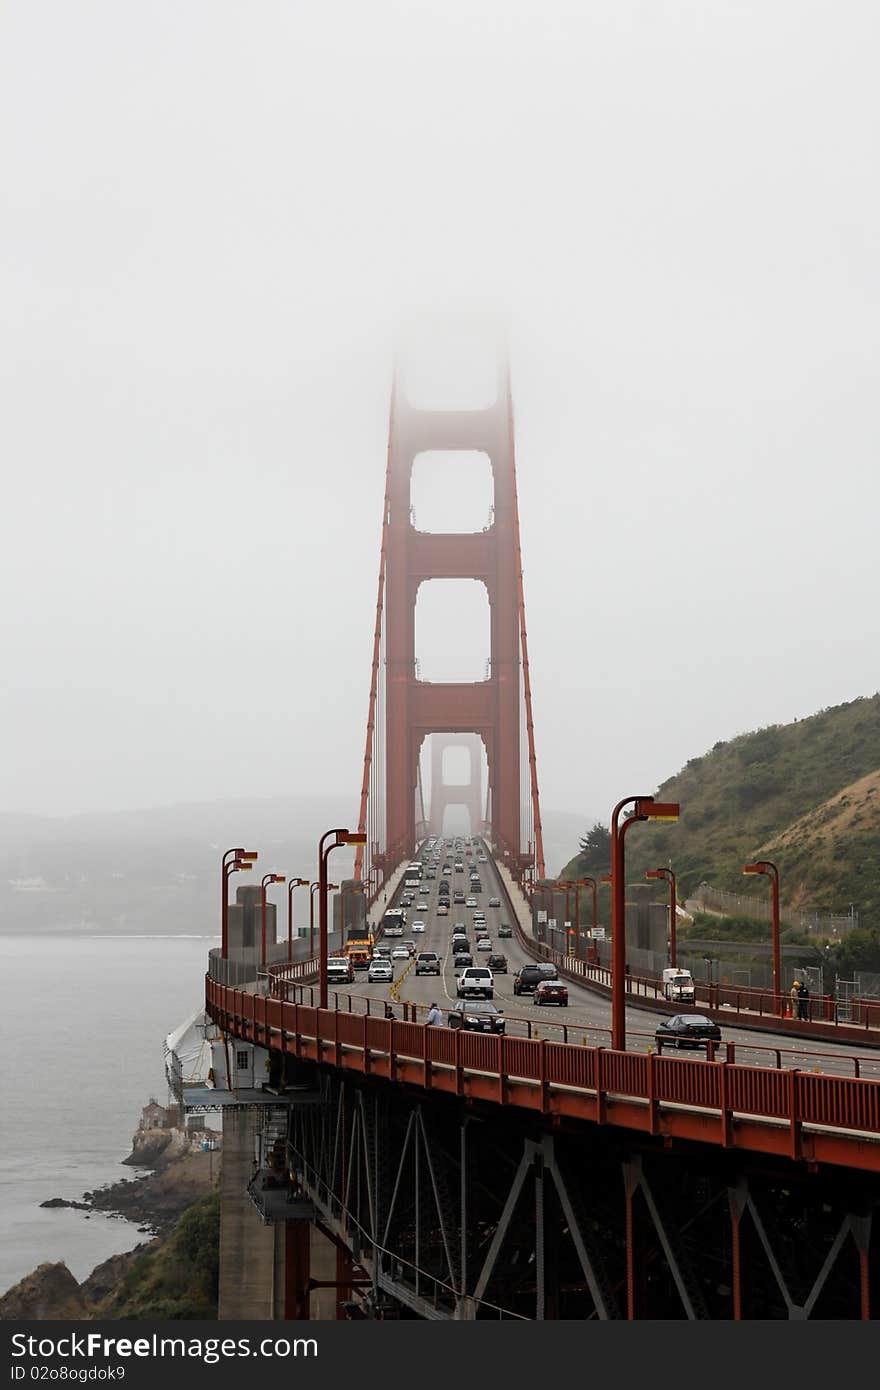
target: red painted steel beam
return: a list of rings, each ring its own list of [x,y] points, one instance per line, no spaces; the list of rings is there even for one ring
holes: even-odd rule
[[[493,725],[495,697],[491,680],[481,683],[433,683],[413,681],[409,694],[410,728],[418,735],[439,732],[461,733],[489,731]]]
[[[413,532],[410,538],[410,551],[409,570],[411,581],[417,584],[435,578],[470,578],[487,582],[494,576],[495,552],[494,527],[485,532],[453,534]]]
[[[309,1301],[310,1271],[310,1224],[304,1220],[285,1222],[285,1259],[284,1312],[285,1320],[308,1320],[310,1316]]]

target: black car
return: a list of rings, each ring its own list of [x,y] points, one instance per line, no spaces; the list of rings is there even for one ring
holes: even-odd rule
[[[469,949],[459,951],[454,951],[453,962],[456,971],[474,965],[473,957]]]
[[[500,954],[490,954],[487,961],[488,967],[495,973],[508,973],[508,965],[506,955]]]
[[[466,936],[458,936],[453,939],[451,944],[453,954],[456,955],[469,951],[469,942]]]
[[[556,968],[551,965],[529,965],[520,968],[513,980],[513,990],[515,995],[533,993],[539,983],[543,980],[556,977],[557,973]]]
[[[448,1027],[488,1033],[505,1034],[505,1021],[502,1013],[490,1000],[474,1000],[460,1003],[448,1013]]]
[[[500,923],[496,932],[496,936],[500,938],[512,938],[512,929],[508,923]]]
[[[719,1025],[703,1015],[675,1015],[657,1026],[655,1036],[659,1052],[663,1046],[681,1048],[699,1048],[707,1045],[708,1041],[721,1042],[721,1031]]]

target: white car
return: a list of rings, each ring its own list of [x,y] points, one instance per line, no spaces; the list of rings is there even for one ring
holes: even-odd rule
[[[407,947],[401,944],[394,947],[391,953],[391,960],[402,959],[406,960],[409,959],[410,953]]]
[[[465,902],[465,906],[469,908],[473,908],[477,907],[477,899],[474,897],[468,897]]]
[[[415,904],[416,911],[428,911],[428,903],[425,901],[420,901]]]
[[[483,937],[478,940],[476,944],[476,949],[479,951],[492,951],[492,944],[488,937]]]
[[[490,897],[488,906],[493,907],[500,907],[500,899],[497,897]]]
[[[415,934],[423,933],[425,930],[425,923],[420,920],[416,920],[411,925],[410,929]]]
[[[370,964],[367,977],[369,983],[373,983],[377,982],[382,983],[392,982],[394,978],[394,970],[390,961],[383,959],[373,959]]]
[[[447,903],[441,901],[441,902],[437,909],[437,916],[448,916],[449,908]],[[415,930],[415,926],[413,926],[413,930]]]

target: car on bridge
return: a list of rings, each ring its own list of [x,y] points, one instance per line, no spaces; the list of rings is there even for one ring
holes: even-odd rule
[[[508,966],[507,957],[501,953],[492,953],[485,964],[495,973],[508,973]]]
[[[514,978],[513,985],[513,991],[515,995],[533,993],[541,981],[550,978],[555,978],[557,974],[556,967],[551,965],[541,965],[533,964],[521,967]]]
[[[473,908],[477,907],[477,899],[474,897],[468,897],[465,902],[465,906],[469,908]]]
[[[416,946],[413,940],[406,939],[402,941],[401,945],[406,948],[409,956],[411,957],[415,955],[416,951]]]
[[[568,989],[565,983],[557,979],[549,979],[543,978],[537,985],[534,991],[534,1001],[535,1005],[555,1004],[561,1006],[568,1007]]]
[[[348,957],[332,957],[327,960],[327,978],[329,983],[353,983],[355,978],[354,969],[352,964]]]
[[[389,983],[394,981],[394,969],[391,961],[381,957],[375,957],[371,962],[368,970],[367,979],[368,983]]]
[[[498,908],[501,906],[500,897],[494,896],[489,898],[488,906]]]
[[[434,952],[421,952],[416,956],[415,971],[415,975],[432,974],[440,975],[441,971],[441,965],[439,956]]]
[[[418,901],[415,905],[415,911],[425,912],[429,910],[427,901],[421,900],[423,901]]]
[[[437,909],[437,916],[444,916],[448,915],[449,910],[448,903],[441,901]]]
[[[486,967],[471,967],[463,970],[456,983],[456,989],[458,997],[483,996],[490,999],[494,997],[494,980],[492,972]]]
[[[496,935],[500,938],[512,938],[512,929],[508,923],[503,922],[498,925]]]
[[[721,1041],[721,1031],[719,1025],[703,1015],[688,1014],[674,1016],[661,1022],[654,1033],[659,1053],[663,1047],[688,1048],[698,1048],[706,1046],[711,1041],[717,1043]]]
[[[425,923],[421,920],[416,920],[411,925],[411,931],[415,934],[425,933]]]
[[[487,934],[481,936],[478,932],[476,946],[476,951],[492,951],[492,943]]]
[[[474,962],[473,956],[469,947],[462,951],[454,952],[453,957],[454,968],[456,972],[460,971],[466,967],[473,966]]]
[[[449,1028],[487,1033],[504,1034],[505,1026],[503,1011],[498,1009],[490,1000],[477,999],[470,1002],[461,1004],[448,1012],[448,1024]]]

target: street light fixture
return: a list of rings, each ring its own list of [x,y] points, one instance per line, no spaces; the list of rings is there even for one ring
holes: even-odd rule
[[[646,879],[653,879],[666,880],[669,885],[669,956],[670,966],[675,967],[677,963],[676,942],[676,877],[671,868],[662,867],[646,872]]]
[[[743,868],[743,875],[765,875],[770,878],[771,884],[773,972],[775,1003],[775,1010],[781,1017],[782,1007],[781,981],[780,940],[779,883],[778,867],[771,861],[762,860],[747,864]]]
[[[318,843],[319,878],[319,1008],[327,1009],[327,952],[328,930],[328,897],[327,860],[333,849],[344,846],[366,845],[366,835],[361,832],[353,832],[344,828],[335,828],[324,833]],[[324,843],[334,837],[328,845]]]
[[[271,873],[264,876],[261,882],[261,966],[265,971],[266,963],[266,915],[267,901],[266,894],[267,886],[272,883],[284,883],[286,880],[285,876]]]
[[[234,847],[224,852],[221,862],[222,894],[221,901],[221,957],[225,959],[228,953],[228,881],[232,873],[240,871],[249,871],[258,857],[257,853]]]
[[[624,843],[626,832],[631,825],[640,821],[676,821],[681,811],[678,803],[656,801],[653,796],[630,796],[618,802],[612,813],[611,826],[612,986],[612,1050],[623,1051],[626,1045],[625,1010],[625,989],[624,980],[626,964],[625,920],[625,864]],[[620,824],[621,811],[631,802],[635,804],[630,815]]]
[[[293,917],[292,906],[292,900],[293,890],[299,886],[309,886],[309,879],[300,877],[291,877],[288,881],[288,964],[292,962]]]

